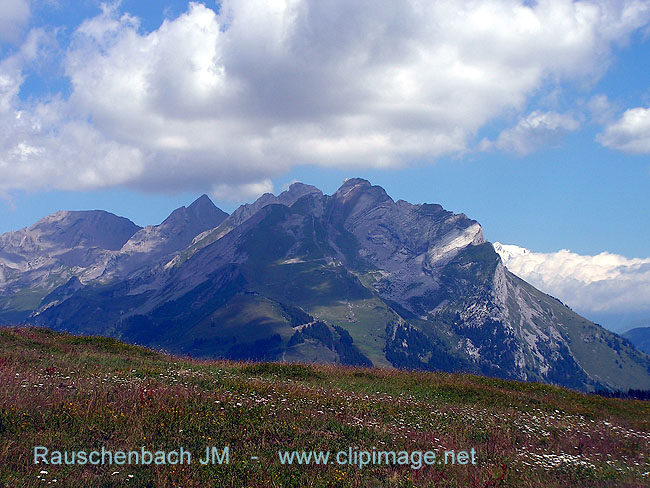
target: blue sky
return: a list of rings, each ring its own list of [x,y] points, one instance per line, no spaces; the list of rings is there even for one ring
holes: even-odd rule
[[[593,280],[614,279],[621,273],[637,276],[625,293],[650,291],[650,119],[650,5],[647,1],[487,0],[476,2],[382,2],[359,2],[299,0],[199,2],[127,0],[103,3],[92,0],[6,0],[0,8],[0,151],[0,232],[19,229],[59,209],[105,209],[128,217],[140,225],[159,223],[175,208],[206,192],[226,212],[266,191],[279,192],[295,179],[316,185],[332,194],[346,177],[360,176],[384,187],[393,198],[417,202],[435,202],[480,221],[489,240],[518,245],[549,256],[564,248],[582,257],[607,252],[622,259],[610,265],[608,278],[595,272]],[[650,315],[648,299],[631,298],[629,307]],[[553,275],[550,258],[535,271]]]

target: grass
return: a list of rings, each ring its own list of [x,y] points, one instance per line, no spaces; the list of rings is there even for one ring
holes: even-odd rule
[[[650,486],[650,402],[603,398],[541,384],[512,382],[467,375],[272,363],[267,364],[201,361],[175,357],[105,338],[72,336],[35,328],[0,328],[0,486],[15,488],[36,486],[105,487],[194,487],[217,486],[250,487],[637,487]],[[408,450],[476,450],[478,465],[432,465],[416,470],[406,466],[282,466],[278,460],[278,450],[347,450],[350,446],[365,449]],[[46,466],[33,464],[33,446],[45,446],[52,450],[132,449],[171,450],[183,447],[198,456],[209,446],[230,446],[230,465],[201,465],[193,459],[192,465],[127,466]]]
[[[390,367],[390,364],[386,358],[384,348],[386,341],[385,333],[387,324],[396,318],[396,314],[389,309],[384,303],[375,298],[345,301],[337,305],[332,304],[326,307],[314,307],[308,310],[316,317],[329,323],[337,325],[347,330],[353,338],[355,346],[372,361],[375,365],[383,367]]]

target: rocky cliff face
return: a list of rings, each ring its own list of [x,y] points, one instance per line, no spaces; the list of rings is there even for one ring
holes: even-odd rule
[[[212,357],[341,362],[434,370],[461,371],[531,381],[555,383],[585,390],[596,388],[650,388],[650,359],[619,337],[578,316],[560,302],[544,294],[509,272],[490,243],[485,242],[480,225],[463,214],[454,214],[437,205],[416,205],[391,199],[383,189],[360,179],[349,179],[331,197],[308,185],[295,184],[277,197],[267,194],[251,205],[243,206],[223,221],[206,223],[215,227],[201,231],[199,226],[180,234],[169,231],[169,224],[136,233],[118,253],[158,256],[132,271],[125,267],[110,280],[95,280],[93,286],[82,286],[82,282],[68,281],[32,310],[29,322],[66,330],[105,334],[178,352]],[[171,222],[185,221],[185,211],[167,219]]]

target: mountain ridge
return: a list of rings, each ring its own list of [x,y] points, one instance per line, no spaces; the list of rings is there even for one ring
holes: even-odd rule
[[[49,301],[42,303],[57,287],[66,285],[72,277],[76,278],[80,285],[91,282],[113,280],[151,264],[186,246],[196,233],[221,222],[228,215],[213,205],[208,196],[203,194],[187,208],[181,207],[175,210],[160,225],[141,228],[128,219],[102,210],[78,211],[59,211],[45,217],[30,227],[0,235],[0,318],[13,321],[24,321],[30,314],[53,304]]]
[[[359,178],[347,179],[333,195],[326,195],[311,185],[295,184],[276,197],[268,193],[185,241],[187,247],[153,258],[139,267],[87,282],[80,288],[75,281],[49,297],[52,302],[33,309],[26,322],[62,330],[107,335],[183,354],[219,358],[344,363],[351,358],[374,366],[468,372],[505,378],[558,384],[582,390],[605,389],[650,388],[650,357],[635,350],[627,341],[595,325],[506,270],[492,244],[485,241],[480,224],[464,215],[447,211],[438,205],[394,201],[383,189]],[[311,323],[307,334],[300,331]]]

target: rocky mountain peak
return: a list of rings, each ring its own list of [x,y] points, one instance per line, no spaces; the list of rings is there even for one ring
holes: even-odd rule
[[[46,281],[49,271],[58,270],[61,266],[80,267],[85,268],[103,260],[104,256],[118,250],[141,228],[127,219],[99,209],[89,211],[59,211],[40,220],[32,226],[0,235],[0,262],[16,270],[35,273]],[[16,275],[15,279],[20,280],[22,275]]]
[[[244,204],[235,210],[228,220],[231,226],[239,225],[245,221],[267,205],[276,204],[281,204],[289,207],[305,195],[312,194],[322,195],[322,192],[314,186],[298,182],[289,185],[289,188],[276,196],[270,193],[266,193],[261,196],[254,202],[250,204]]]
[[[194,208],[204,206],[210,207],[217,208],[208,196],[207,194],[203,194],[195,200],[188,208]]]
[[[289,206],[293,205],[299,199],[308,194],[317,194],[322,195],[322,192],[314,186],[299,182],[295,182],[290,185],[288,189],[278,195],[276,203],[280,203]]]
[[[165,221],[159,226],[164,227],[184,227],[189,225],[193,228],[201,227],[203,231],[217,226],[229,215],[214,205],[214,204],[207,195],[204,194],[197,199],[188,207],[183,206],[173,211]]]
[[[30,227],[14,234],[21,234],[21,237],[29,237],[36,243],[45,248],[68,249],[79,247],[96,247],[109,250],[118,250],[134,234],[142,228],[127,219],[102,210],[92,210],[90,211],[59,211],[39,221]]]
[[[378,186],[372,185],[367,180],[360,178],[351,178],[344,181],[343,185],[332,195],[332,199],[346,203],[354,201],[362,200],[368,204],[378,204],[384,202],[395,203],[382,187]]]
[[[195,216],[204,219],[224,220],[228,215],[216,206],[205,193],[198,198],[187,208],[190,213]]]
[[[293,194],[299,194],[303,195],[309,193],[321,193],[321,190],[314,186],[300,182],[293,182],[286,191]]]
[[[360,186],[363,187],[372,187],[371,183],[367,180],[362,178],[355,177],[353,178],[349,178],[345,179],[338,191],[345,191],[352,188]]]
[[[371,185],[367,180],[359,178],[351,178],[346,180],[340,188],[331,196],[330,205],[330,214],[332,221],[347,227],[353,227],[357,225],[360,220],[364,220],[370,211],[376,216],[376,214],[385,212],[390,208],[394,207],[395,203],[382,187]]]
[[[215,206],[208,196],[204,194],[196,200],[188,207],[182,206],[173,211],[160,225],[147,227],[139,231],[123,246],[122,251],[129,254],[138,253],[146,253],[152,256],[163,256],[182,249],[190,244],[193,238],[199,234],[217,226],[227,218],[228,214]]]

